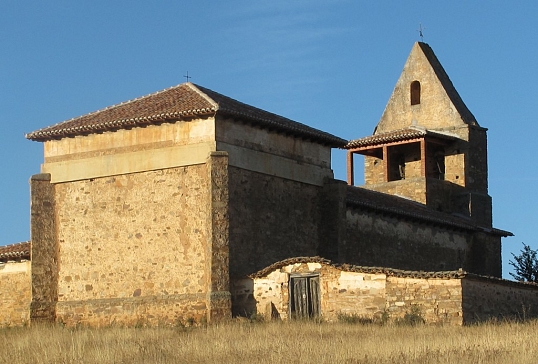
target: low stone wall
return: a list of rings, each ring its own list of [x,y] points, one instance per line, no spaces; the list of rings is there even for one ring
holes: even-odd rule
[[[31,268],[29,260],[28,261],[16,262],[0,263],[0,327],[25,325],[29,323],[30,319],[31,285]]]
[[[285,264],[257,277],[232,280],[231,288],[232,294],[232,309],[235,316],[245,316],[249,317],[255,314],[270,318],[288,319],[290,311],[289,304],[289,287],[290,275],[301,274],[319,274],[320,302],[321,314],[325,320],[334,321],[342,314],[357,315],[367,318],[372,318],[383,314],[385,306],[385,274],[353,272],[344,271],[330,265],[314,261],[306,263]]]
[[[405,319],[410,314],[429,323],[445,323],[459,325],[463,324],[463,302],[462,282],[466,273],[462,271],[436,272],[423,272],[403,271],[386,268],[365,267],[346,265],[333,265],[330,261],[319,258],[292,258],[272,265],[248,278],[232,280],[231,288],[233,315],[240,316],[260,315],[268,319],[273,318],[288,319],[290,314],[290,284],[292,277],[319,277],[319,301],[320,314],[326,321],[337,321],[340,316],[359,317],[369,320],[388,319],[392,320]]]
[[[495,319],[511,319],[524,320],[538,317],[538,286],[534,284],[528,284],[496,279],[486,279],[482,277],[474,277],[470,276],[462,279],[463,323],[468,324]]]
[[[366,318],[378,318],[382,316],[385,309],[386,279],[386,274],[377,274],[343,271],[330,266],[325,266],[324,273],[320,278],[321,291],[321,302],[322,314],[324,318],[330,321],[337,320],[339,315],[357,315]]]
[[[391,319],[404,318],[406,314],[416,314],[422,316],[427,323],[447,323],[459,325],[463,323],[461,279],[448,279],[436,278],[432,279],[403,277],[387,277],[386,298],[387,311]]]

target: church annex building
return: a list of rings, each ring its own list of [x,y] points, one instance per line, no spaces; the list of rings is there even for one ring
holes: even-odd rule
[[[238,316],[263,315],[268,318],[321,317],[330,321],[342,314],[399,318],[417,304],[427,322],[470,323],[497,317],[538,316],[538,289],[533,285],[501,279],[501,239],[512,233],[492,227],[492,200],[488,193],[487,144],[486,132],[465,105],[430,47],[421,41],[414,46],[373,135],[349,141],[249,105],[189,82],[31,132],[25,137],[44,144],[44,159],[40,173],[31,177],[31,242],[0,247],[0,325],[20,325],[42,320],[75,325],[158,325],[190,320],[208,322]],[[331,164],[332,147],[347,150],[348,181],[334,180]],[[365,169],[364,184],[359,186],[353,168],[364,155]]]

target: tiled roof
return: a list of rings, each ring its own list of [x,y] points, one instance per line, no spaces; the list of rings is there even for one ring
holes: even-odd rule
[[[451,140],[455,139],[456,137],[429,130],[410,127],[410,128],[401,129],[380,134],[375,134],[371,136],[349,141],[344,147],[344,149],[350,149],[362,147],[380,145],[389,143],[409,140],[426,137],[426,136]]]
[[[426,223],[435,224],[455,229],[459,229],[471,231],[481,231],[490,234],[501,236],[514,236],[511,232],[501,230],[493,228],[483,227],[476,224],[470,219],[449,214],[432,209],[420,203],[397,196],[391,195],[353,186],[348,186],[347,197],[347,205],[396,215],[404,218],[422,221]]]
[[[0,246],[0,262],[4,262],[13,260],[30,259],[31,242],[20,242],[22,243],[13,244],[5,246]]]
[[[330,134],[280,116],[243,103],[203,87],[190,83],[184,83],[179,85],[148,95],[50,126],[27,134],[26,138],[38,141],[43,141],[116,130],[165,122],[173,122],[194,117],[205,117],[217,114],[227,115],[245,122],[249,122],[257,126],[270,129],[336,147],[341,147],[346,144],[345,140]]]
[[[314,257],[296,257],[290,258],[274,263],[267,267],[255,273],[249,275],[249,278],[262,278],[274,271],[289,265],[296,264],[318,263],[327,265],[343,271],[371,274],[384,274],[389,277],[409,278],[430,279],[460,279],[467,278],[475,280],[485,281],[510,286],[524,287],[531,289],[538,290],[538,284],[531,282],[521,282],[508,280],[496,277],[479,275],[465,271],[461,269],[449,271],[416,271],[395,269],[386,267],[375,267],[361,266],[346,264],[339,264],[335,263],[330,260],[318,256]]]
[[[347,264],[337,264],[327,259],[319,257],[293,257],[275,263],[253,274],[249,275],[250,278],[259,278],[267,276],[271,272],[282,268],[289,265],[295,264],[318,263],[328,265],[343,271],[372,274],[384,274],[388,276],[415,278],[439,278],[443,279],[454,278],[464,278],[468,273],[462,270],[448,271],[433,271],[429,272],[425,271],[411,271],[395,269],[384,267],[375,267],[359,266]]]

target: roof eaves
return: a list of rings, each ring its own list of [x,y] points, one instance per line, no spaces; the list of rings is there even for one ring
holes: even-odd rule
[[[324,264],[343,271],[370,274],[384,274],[390,277],[419,278],[428,279],[435,278],[440,279],[461,278],[465,277],[468,273],[462,269],[451,271],[421,271],[403,270],[384,267],[361,266],[348,264],[341,264],[335,263],[330,260],[317,256],[313,257],[295,257],[276,262],[248,276],[250,278],[261,278],[266,276],[273,271],[289,265],[298,264],[315,263]]]
[[[4,261],[9,260],[25,258],[30,258],[31,247],[31,243],[29,242],[23,242],[9,245],[0,247],[0,261]]]
[[[78,126],[69,128],[48,130],[54,127],[55,125],[26,134],[25,138],[36,141],[42,141],[84,134],[85,132],[90,133],[119,130],[128,127],[142,126],[151,123],[160,122],[175,121],[185,117],[200,116],[214,114],[216,110],[213,108],[205,108],[201,109],[193,109],[180,112],[164,113],[148,116],[125,119],[114,120],[103,124],[95,124]],[[64,122],[69,122],[90,115],[90,114],[85,115]]]

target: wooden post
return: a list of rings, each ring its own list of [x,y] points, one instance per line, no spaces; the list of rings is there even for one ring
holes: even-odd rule
[[[353,186],[354,184],[354,168],[353,153],[352,151],[348,151],[347,156],[347,181],[349,185]]]
[[[427,152],[426,147],[426,141],[424,137],[420,142],[421,154],[421,175],[422,177],[426,177],[427,160],[426,159]]]
[[[388,148],[387,146],[383,146],[383,160],[384,166],[383,164],[384,172],[384,182],[389,182],[389,157]]]

